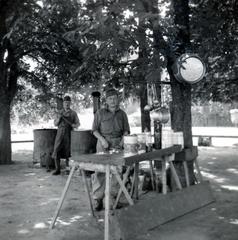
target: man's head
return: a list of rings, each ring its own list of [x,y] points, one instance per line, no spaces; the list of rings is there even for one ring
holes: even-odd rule
[[[71,99],[69,96],[65,96],[63,100],[63,106],[65,110],[69,110],[70,109]]]
[[[106,102],[108,106],[108,107],[110,110],[114,110],[118,107],[119,103],[119,99],[118,92],[116,89],[112,88],[111,88],[107,90],[106,93]]]

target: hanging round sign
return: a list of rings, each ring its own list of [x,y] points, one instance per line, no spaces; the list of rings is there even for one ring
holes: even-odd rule
[[[197,54],[193,54],[185,53],[187,54],[183,54],[178,58],[177,58],[172,68],[175,76],[177,80],[181,82],[185,82],[191,84],[196,83],[203,79],[205,75],[206,69],[205,65],[201,58],[196,55]]]

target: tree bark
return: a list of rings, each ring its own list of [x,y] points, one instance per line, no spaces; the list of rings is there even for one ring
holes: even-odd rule
[[[171,128],[175,131],[182,131],[184,135],[184,148],[190,148],[193,146],[192,139],[192,128],[191,107],[191,86],[187,84],[182,84],[177,81],[174,76],[171,72],[172,71],[169,66],[168,70],[170,73],[171,88],[172,94],[172,101],[170,105],[171,121]]]
[[[151,125],[150,114],[148,111],[144,111],[144,107],[148,104],[147,91],[146,75],[147,69],[148,57],[146,45],[146,31],[145,33],[146,28],[145,26],[144,19],[139,19],[139,23],[137,35],[138,35],[139,49],[138,65],[139,77],[139,82],[141,82],[142,83],[140,87],[140,102],[141,118],[141,122],[142,132],[146,131],[144,130],[151,131]]]
[[[152,14],[157,16],[154,17],[150,20],[153,32],[153,64],[155,69],[160,69],[161,72],[162,70],[161,66],[160,53],[161,41],[160,36],[159,15],[158,6],[158,2],[157,0],[153,0],[149,2],[152,5],[149,7]],[[154,145],[155,149],[161,149],[162,143],[162,124],[158,121],[154,121]],[[160,108],[162,104],[161,99],[161,82],[160,84],[161,79],[161,75],[159,75],[157,81],[159,82],[155,83],[156,96],[157,94],[157,99],[159,103]],[[155,164],[160,165],[158,161],[156,161]]]
[[[174,131],[182,131],[184,135],[184,148],[191,148],[193,144],[192,141],[192,129],[191,106],[191,85],[185,83],[181,83],[176,80],[173,73],[172,68],[175,59],[170,56],[168,59],[168,64],[167,68],[170,76],[172,96],[172,102],[170,107],[171,115],[171,126]],[[189,21],[189,9],[188,0],[174,0],[172,1],[174,9],[175,17],[174,22],[178,29],[174,44],[177,48],[174,55],[180,55],[186,51],[186,48],[190,48],[190,37],[189,32],[190,34]]]
[[[2,95],[0,99],[0,108],[1,112],[0,117],[0,164],[10,164],[12,163],[11,152],[11,139],[10,120],[10,104],[6,96]]]
[[[141,118],[141,124],[142,132],[146,131],[144,130],[150,131],[151,129],[151,125],[150,114],[149,112],[144,110],[144,107],[148,104],[147,95],[147,85],[145,84],[141,84],[140,93],[140,102]]]
[[[11,150],[11,137],[10,118],[11,104],[14,97],[17,91],[17,80],[19,73],[18,69],[18,65],[16,61],[13,49],[11,45],[10,40],[2,40],[2,44],[3,48],[0,51],[0,112],[1,110],[0,119],[0,164],[8,164],[12,163]],[[7,57],[3,56],[6,52],[8,53]]]

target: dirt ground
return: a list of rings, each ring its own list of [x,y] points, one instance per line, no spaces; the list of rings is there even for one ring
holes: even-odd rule
[[[91,216],[81,177],[77,174],[75,174],[66,199],[64,203],[56,226],[53,230],[49,230],[49,225],[53,215],[67,177],[63,172],[60,176],[53,176],[44,169],[32,166],[32,151],[18,151],[13,154],[14,165],[0,165],[0,240],[19,240],[23,239],[36,240],[48,239],[51,240],[88,240],[95,239],[99,240],[103,239],[103,214],[96,219]],[[238,147],[200,147],[198,160],[202,170],[203,176],[210,181],[216,202],[193,212],[180,217],[153,230],[142,236],[138,236],[137,240],[238,240]]]

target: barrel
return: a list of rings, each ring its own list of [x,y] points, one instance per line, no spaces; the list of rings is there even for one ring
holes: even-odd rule
[[[80,130],[78,131],[72,131],[71,134],[71,155],[72,159],[73,159],[80,155],[84,154],[95,153],[96,151],[96,147],[97,141],[96,137],[92,134],[91,130]]]
[[[48,166],[54,168],[54,162],[51,156],[53,152],[55,139],[57,131],[57,129],[34,129],[33,132],[34,141],[33,158],[33,163],[41,163],[39,164],[43,167],[47,166],[45,165],[48,164],[50,165]]]

